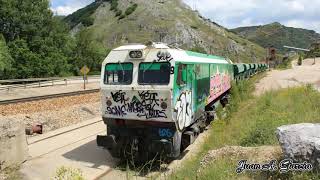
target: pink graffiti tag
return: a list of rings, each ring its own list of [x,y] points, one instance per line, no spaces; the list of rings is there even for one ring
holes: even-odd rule
[[[217,73],[217,74],[211,77],[210,82],[210,96],[208,100],[210,102],[211,102],[228,90],[231,88],[231,79],[229,75],[225,73],[223,74]]]

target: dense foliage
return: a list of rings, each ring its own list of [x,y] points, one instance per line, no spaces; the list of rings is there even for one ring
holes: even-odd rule
[[[85,29],[81,31],[76,35],[76,47],[74,51],[74,58],[73,67],[77,69],[74,69],[74,73],[79,73],[79,68],[84,66],[85,65],[86,65],[92,69],[92,73],[100,74],[99,73],[100,69],[102,61],[103,61],[105,56],[110,52],[110,49],[106,50],[102,44],[96,41],[92,41],[88,35],[88,31],[90,31]]]
[[[13,60],[12,57],[11,57],[3,37],[4,36],[0,35],[0,76],[1,78],[4,74],[6,72],[10,71],[11,67],[11,64]]]
[[[102,46],[92,42],[90,39],[81,39],[81,36],[74,38],[69,35],[69,27],[62,21],[60,17],[53,16],[53,14],[49,8],[49,0],[34,1],[30,0],[19,1],[13,0],[0,0],[0,34],[2,34],[0,38],[0,79],[17,78],[44,77],[74,75],[78,75],[80,66],[87,65],[95,71],[100,69],[99,65],[106,53]],[[90,26],[94,21],[89,17],[82,19],[85,25]]]

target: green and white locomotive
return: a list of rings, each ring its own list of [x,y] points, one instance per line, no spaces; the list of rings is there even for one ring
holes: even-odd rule
[[[217,104],[220,102],[224,105],[234,77],[235,65],[228,59],[222,57],[198,53],[172,48],[160,43],[154,43],[149,45],[130,45],[122,46],[111,51],[102,64],[101,79],[102,105],[103,120],[107,127],[107,136],[97,136],[97,142],[99,146],[108,148],[113,156],[122,158],[128,156],[134,156],[142,159],[159,154],[174,158],[178,157],[183,149],[193,142],[197,136],[201,133],[210,122]],[[246,67],[243,63],[243,68],[239,68],[243,77],[247,76],[245,72]]]

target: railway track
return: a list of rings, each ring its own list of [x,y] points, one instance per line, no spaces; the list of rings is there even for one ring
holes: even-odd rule
[[[15,99],[0,101],[0,105],[4,105],[20,103],[36,101],[48,99],[58,98],[61,97],[65,97],[78,95],[87,94],[95,93],[100,91],[100,89],[90,89],[92,90],[87,90],[77,91],[65,93],[55,94],[40,96],[24,98]]]

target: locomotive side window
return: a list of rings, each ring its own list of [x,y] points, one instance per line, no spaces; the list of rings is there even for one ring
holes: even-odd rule
[[[177,83],[179,86],[182,86],[186,84],[187,78],[186,67],[188,67],[184,64],[179,64],[178,68]]]
[[[152,62],[148,63],[140,63],[139,67],[138,82],[139,84],[144,85],[168,85],[170,81],[171,64],[168,62]]]
[[[132,83],[133,65],[132,63],[110,63],[106,65],[105,70],[105,75],[104,82],[105,84],[114,85],[128,85]]]

